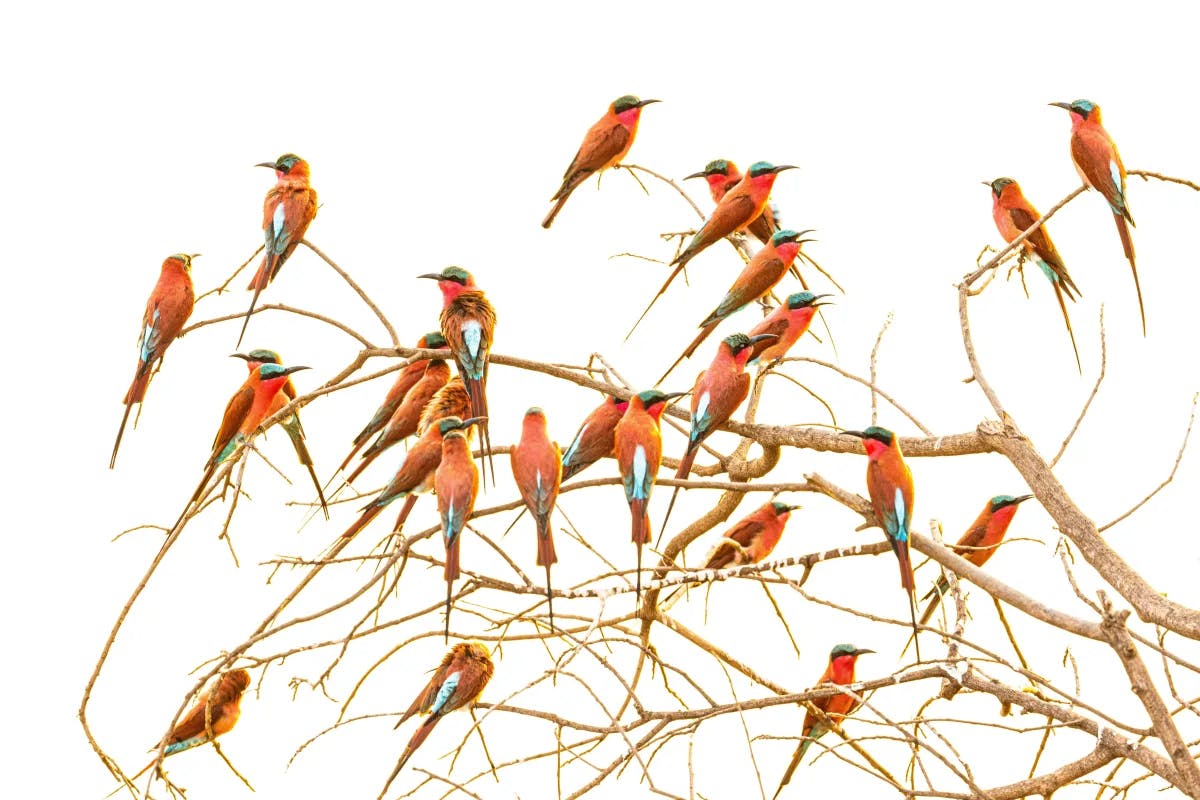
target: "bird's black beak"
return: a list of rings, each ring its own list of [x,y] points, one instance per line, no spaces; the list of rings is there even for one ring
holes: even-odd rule
[[[1071,104],[1064,102],[1052,102],[1047,105],[1058,107],[1070,111],[1072,110]]]
[[[833,303],[820,303],[816,301],[821,300],[819,299],[834,296],[828,293],[823,294],[815,295],[812,303],[810,303],[810,306],[816,308],[826,305],[829,305]]]
[[[639,101],[638,106],[639,108],[644,107],[650,104],[659,103],[663,101],[656,99],[645,99]]]
[[[1035,496],[1031,494],[1027,494],[1021,496],[1015,497],[1011,504],[1013,505],[1017,505],[1028,500],[1033,498]]]
[[[783,171],[791,169],[796,169],[799,167],[792,165],[784,165],[780,165],[774,166],[770,171],[777,174]]]
[[[768,334],[760,334],[749,338],[748,343],[751,346],[758,342],[763,341],[777,339],[780,337],[776,334],[766,333]]]
[[[682,397],[687,396],[691,391],[685,391],[683,392],[679,392],[665,393],[663,398],[663,402],[665,402]]]
[[[709,175],[707,171],[700,171],[684,177],[683,180],[687,180],[697,178],[705,178]]]
[[[254,360],[248,355],[240,353],[233,353],[228,357],[233,357],[241,359],[248,362]]]
[[[864,654],[873,654],[877,651],[865,648],[859,648],[854,651],[853,655],[857,657]]]
[[[278,169],[278,166],[276,162],[263,162],[255,165],[257,167],[264,167],[274,169]]]
[[[284,374],[289,375],[299,371],[310,369],[310,367],[306,366],[291,366],[284,369]]]
[[[866,435],[863,431],[849,430],[844,430],[840,432],[843,435],[848,435],[856,437],[862,439],[866,439]]]
[[[464,429],[470,426],[487,420],[487,416],[479,416],[466,419],[461,422],[460,428]]]
[[[420,279],[425,279],[442,280],[442,275],[439,273],[429,273],[416,276]]]

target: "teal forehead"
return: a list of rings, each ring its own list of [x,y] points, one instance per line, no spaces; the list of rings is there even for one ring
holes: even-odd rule
[[[273,364],[280,364],[281,360],[279,355],[273,351],[262,349],[254,349],[247,354],[256,361]]]
[[[788,306],[793,309],[810,304],[815,300],[815,295],[807,290],[790,295],[787,299]]]
[[[842,643],[834,646],[831,651],[831,658],[848,655],[853,655],[858,649],[854,644]]]
[[[451,266],[444,269],[441,274],[443,278],[450,279],[465,283],[470,277],[468,271],[461,267],[457,266]]]
[[[724,338],[723,342],[728,345],[732,349],[737,350],[745,347],[749,345],[749,339],[745,334],[737,333]]]
[[[788,229],[784,229],[776,232],[772,235],[772,244],[777,245],[787,241],[793,241],[799,237],[799,234],[795,231]]]
[[[706,164],[704,171],[707,174],[728,174],[729,170],[729,162],[725,159],[716,159]]]
[[[624,95],[615,100],[612,105],[616,113],[620,113],[634,107],[637,107],[640,103],[640,99],[634,95]]]
[[[1085,99],[1077,99],[1072,103],[1072,107],[1080,109],[1086,112],[1090,112],[1095,109],[1095,105],[1092,101]]]
[[[267,379],[275,378],[287,374],[283,365],[272,363],[264,363],[259,368],[260,378]]]
[[[770,162],[764,161],[759,161],[752,164],[749,170],[749,174],[753,177],[769,172],[775,168]]]

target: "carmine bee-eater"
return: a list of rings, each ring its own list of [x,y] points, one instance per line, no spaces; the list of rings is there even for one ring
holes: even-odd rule
[[[435,472],[434,484],[446,553],[444,576],[447,586],[445,617],[445,641],[448,641],[452,588],[453,583],[459,576],[461,534],[473,511],[479,484],[479,472],[473,460],[468,438],[462,429],[448,431],[442,438],[442,459]]]
[[[656,389],[639,392],[630,399],[627,409],[615,428],[615,450],[632,521],[632,540],[637,548],[636,596],[640,604],[642,546],[650,540],[650,525],[648,515],[648,505],[661,461],[661,445],[660,420],[668,401],[686,394],[682,392],[665,393]]]
[[[418,424],[417,435],[422,436],[431,423],[450,416],[466,419],[470,416],[470,399],[461,377],[456,375],[444,386],[438,390],[422,411]],[[465,428],[469,441],[473,436],[473,428]]]
[[[636,135],[642,107],[661,101],[653,99],[642,100],[632,95],[625,95],[612,102],[606,114],[589,129],[578,151],[564,174],[562,184],[551,199],[555,204],[543,221],[542,227],[548,229],[573,191],[590,176],[620,163],[631,147]]]
[[[758,563],[768,557],[778,543],[792,511],[801,508],[778,501],[773,501],[765,504],[740,521],[725,533],[709,554],[704,569],[719,569],[746,564]]]
[[[759,161],[752,165],[749,171],[738,184],[726,193],[710,216],[696,233],[685,249],[671,262],[674,268],[667,279],[630,330],[628,337],[691,259],[712,244],[737,231],[742,230],[761,214],[767,205],[773,184],[778,173],[796,167],[789,165],[776,166],[764,161]]]
[[[161,364],[164,353],[185,325],[194,308],[194,288],[190,272],[192,259],[199,255],[174,254],[163,261],[158,280],[147,302],[138,343],[138,362],[134,377],[124,398],[125,409],[110,460],[110,469],[114,468],[118,450],[133,404],[143,402],[148,385],[156,367]]]
[[[276,276],[284,263],[303,239],[307,229],[317,213],[317,192],[309,185],[310,171],[308,163],[297,155],[288,153],[281,156],[275,161],[260,163],[255,166],[275,169],[277,183],[266,195],[263,208],[263,227],[265,246],[263,259],[248,288],[254,292],[238,341],[239,346],[260,294]]]
[[[689,358],[714,330],[728,317],[755,301],[767,295],[778,283],[793,263],[803,243],[808,240],[801,238],[806,231],[798,233],[790,230],[781,230],[772,235],[768,244],[755,254],[729,289],[720,303],[700,325],[701,331],[683,353],[659,380],[660,384],[683,359]]]
[[[1046,227],[1042,226],[1025,239],[1022,245],[1023,254],[1032,259],[1051,282],[1074,350],[1078,369],[1083,372],[1064,297],[1075,301],[1080,294],[1047,232]],[[1010,243],[1036,222],[1040,215],[1024,196],[1018,183],[1011,178],[1003,177],[986,184],[991,188],[993,196],[993,218],[997,228],[1006,242]]]
[[[353,439],[353,448],[337,470],[342,472],[360,449],[366,445],[371,436],[383,429],[410,390],[425,374],[430,359],[416,359],[400,370],[395,381],[389,390],[383,402],[363,430]],[[415,346],[422,349],[440,349],[447,346],[439,330],[425,334]]]
[[[521,438],[511,451],[510,461],[515,481],[525,505],[535,520],[537,536],[537,565],[545,567],[546,587],[550,626],[553,631],[553,616],[550,569],[557,560],[552,534],[551,519],[562,478],[562,454],[559,446],[548,437],[546,415],[541,408],[533,407],[528,409],[524,417]]]
[[[742,175],[736,164],[726,159],[716,159],[709,162],[702,171],[687,176],[683,179],[704,178],[707,182],[712,200],[717,204],[741,180]],[[768,202],[761,214],[746,227],[746,231],[757,238],[764,245],[768,244],[774,232],[780,229],[775,208],[772,203]]]
[[[251,681],[249,673],[244,669],[236,669],[220,675],[210,687],[201,692],[195,703],[181,721],[177,723],[168,737],[164,751],[164,758],[206,743],[232,730],[240,716],[240,700]],[[153,766],[153,761],[130,780],[135,780]]]
[[[450,367],[443,359],[433,359],[428,362],[423,376],[408,392],[376,439],[363,453],[361,461],[348,477],[347,481],[352,482],[381,454],[392,446],[417,432],[421,414],[438,390],[445,386],[450,380]]]
[[[1085,98],[1070,103],[1056,102],[1050,104],[1065,109],[1070,113],[1072,128],[1070,144],[1072,160],[1081,178],[1088,187],[1099,192],[1109,204],[1121,241],[1124,253],[1130,264],[1138,297],[1144,336],[1146,331],[1144,307],[1136,267],[1135,255],[1129,228],[1135,224],[1128,208],[1126,196],[1126,172],[1115,144],[1103,126],[1100,107]]]
[[[774,796],[776,799],[789,782],[809,746],[831,729],[831,724],[838,725],[858,708],[860,702],[849,695],[840,693],[811,700],[812,705],[824,713],[827,720],[810,711],[806,711],[800,743],[788,767]],[[839,644],[832,649],[828,666],[816,685],[828,684],[847,685],[855,682],[855,664],[858,656],[876,652],[870,649],[858,648],[851,644]]]
[[[496,323],[496,314],[491,304],[475,283],[472,275],[461,267],[449,266],[440,273],[423,274],[418,277],[437,281],[445,302],[440,317],[441,331],[455,359],[471,400],[472,415],[480,419],[480,431],[482,448],[488,459],[490,472],[494,483],[494,467],[492,460],[487,418],[486,386],[489,353]]]
[[[612,396],[606,396],[603,402],[590,413],[579,428],[562,457],[562,480],[565,481],[602,458],[614,455],[616,425],[624,414],[628,406],[628,401]]]
[[[376,498],[363,508],[362,514],[343,534],[343,539],[352,537],[368,524],[389,504],[400,497],[406,497],[406,503],[393,530],[399,530],[409,512],[417,494],[428,492],[434,488],[435,473],[441,462],[443,449],[442,440],[449,432],[463,428],[480,421],[475,418],[465,420],[455,417],[446,417],[429,426],[409,451],[392,478]]]
[[[415,751],[420,746],[443,716],[461,708],[467,708],[474,704],[493,675],[494,667],[487,645],[477,640],[471,640],[453,645],[429,681],[395,726],[397,728],[417,713],[429,715],[415,731],[381,793],[381,797]]]
[[[306,445],[304,432],[297,412],[293,412],[281,422],[297,454],[299,460],[309,473],[317,493],[318,500],[326,519],[329,519],[326,499],[314,468],[311,456]],[[246,361],[248,368],[252,371],[262,364],[282,364],[279,354],[273,351],[264,349],[256,349],[247,354],[233,354]],[[266,416],[274,415],[298,395],[293,382],[289,376],[281,391],[277,392]]]
[[[882,528],[898,561],[902,585],[907,595],[915,638],[917,631],[914,594],[915,588],[909,552],[914,493],[912,475],[904,460],[899,441],[892,431],[876,426],[872,426],[862,431],[842,431],[842,433],[862,439],[868,457],[867,486],[877,524]],[[919,640],[916,644],[917,659],[920,660]]]
[[[778,336],[777,340],[764,339],[755,344],[748,363],[762,362],[767,363],[785,356],[787,352],[803,334],[807,332],[818,308],[829,303],[817,302],[823,298],[831,296],[827,294],[815,295],[807,290],[789,295],[784,304],[778,307],[758,323],[748,334],[751,338],[765,334],[774,334]]]
[[[686,479],[702,442],[712,433],[727,421],[748,396],[752,378],[744,371],[755,342],[775,339],[775,334],[761,334],[755,339],[739,333],[723,339],[713,360],[707,369],[700,373],[691,393],[691,417],[687,448],[680,462],[675,479]],[[679,491],[678,485],[674,490],[661,530],[665,531],[668,520]]]

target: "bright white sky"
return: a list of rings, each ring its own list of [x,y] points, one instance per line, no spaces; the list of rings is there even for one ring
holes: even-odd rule
[[[232,323],[205,329],[176,343],[154,383],[139,428],[127,432],[116,472],[106,470],[143,306],[166,254],[199,251],[194,273],[200,292],[222,281],[260,242],[260,207],[272,175],[252,166],[292,150],[309,160],[322,206],[308,237],[341,264],[387,312],[406,345],[435,326],[440,297],[418,274],[459,263],[474,272],[500,313],[496,352],[573,364],[600,350],[633,381],[647,386],[686,344],[741,265],[726,247],[712,247],[624,345],[622,335],[662,279],[657,265],[609,256],[626,251],[669,259],[658,233],[692,228],[696,219],[676,195],[655,185],[649,198],[623,173],[579,189],[549,233],[538,226],[581,135],[615,97],[628,92],[665,101],[648,108],[629,160],[679,178],[717,157],[800,165],[780,177],[775,195],[788,226],[818,230],[809,250],[848,290],[828,312],[839,352],[808,337],[793,352],[832,360],[860,374],[885,316],[896,315],[881,352],[880,383],[937,433],[968,431],[991,412],[966,376],[952,288],[985,245],[999,245],[982,181],[1010,174],[1043,211],[1079,184],[1068,154],[1069,118],[1047,102],[1087,97],[1100,104],[1128,167],[1199,179],[1193,21],[1178,11],[1092,3],[1058,11],[1042,3],[981,9],[965,4],[604,4],[585,13],[564,3],[518,12],[507,4],[352,10],[333,3],[194,5],[22,4],[0,34],[6,113],[2,216],[9,267],[4,303],[10,366],[10,534],[3,598],[8,614],[9,781],[15,794],[98,797],[112,787],[74,719],[83,685],[115,616],[161,541],[154,531],[110,540],[138,523],[169,524],[194,487],[225,401],[244,376]],[[1167,475],[1200,380],[1193,352],[1197,194],[1180,187],[1131,179],[1129,192],[1150,334],[1141,338],[1131,278],[1107,209],[1094,193],[1071,204],[1049,228],[1084,296],[1071,310],[1086,373],[1079,377],[1048,286],[1030,271],[1031,300],[1002,278],[971,305],[980,354],[993,385],[1043,454],[1056,451],[1098,373],[1098,308],[1105,303],[1109,338],[1107,385],[1058,473],[1088,514],[1102,523],[1124,511]],[[258,461],[233,529],[242,569],[215,538],[219,509],[189,528],[127,623],[94,696],[91,719],[104,746],[130,767],[159,736],[201,661],[241,642],[294,579],[267,585],[263,561],[278,553],[317,554],[354,516],[351,508],[295,534],[309,489],[281,433],[272,433],[265,447],[296,485],[290,488]],[[264,798],[375,793],[410,732],[378,720],[325,739],[283,772],[292,749],[333,721],[337,707],[302,687],[292,703],[288,678],[315,674],[323,660],[274,667],[225,748]],[[731,649],[771,643],[763,673],[799,691],[817,678],[832,643],[848,640],[881,652],[860,662],[863,678],[893,671],[904,633],[789,599],[804,652],[798,664],[758,591],[734,605],[720,586],[706,626],[696,609],[689,619]],[[1188,509],[1198,476],[1188,456],[1173,487],[1107,538],[1163,591],[1192,606],[1200,601]],[[914,462],[920,530],[936,517],[956,537],[991,494],[1025,492],[1017,475],[996,457]],[[493,371],[493,442],[512,443],[526,405],[546,407],[553,435],[566,442],[596,396],[498,368]],[[297,377],[304,392],[343,368],[357,344],[314,323],[268,313],[252,321],[244,348],[270,347],[314,369]],[[344,319],[381,345],[387,338],[334,274],[301,250],[262,297]],[[319,401],[304,419],[322,476],[327,476],[386,388],[383,382]],[[881,614],[902,614],[891,557],[833,566],[813,578],[813,591]],[[804,496],[777,556],[874,539],[825,498]],[[1000,553],[989,568],[1077,613],[1050,547],[1024,543]],[[423,643],[378,679],[356,711],[401,711],[443,650],[440,640]],[[207,749],[171,760],[170,773],[198,798],[249,796]],[[868,393],[798,364],[791,372],[831,400],[844,427],[869,424]],[[792,453],[776,477],[796,480],[811,470],[862,493],[864,458]],[[777,381],[760,420],[788,424],[830,421],[793,385]],[[700,737],[737,786],[753,786],[739,725],[731,721],[725,739]],[[607,554],[631,560],[625,507],[616,488],[598,494],[613,523],[592,531]],[[465,718],[445,721],[413,762],[432,770],[465,729]],[[474,784],[486,798],[551,796],[545,773],[527,772],[524,785]],[[511,649],[485,698],[498,701],[531,679]],[[798,776],[810,790],[860,778],[828,757]],[[755,744],[769,795],[791,752],[789,743]],[[1056,541],[1049,517],[1031,503],[1018,515],[1013,534]],[[1031,631],[1038,667],[1061,679],[1062,642]],[[245,308],[241,277],[230,294],[203,302],[193,321]],[[520,753],[495,716],[488,737],[497,758]],[[684,389],[713,352],[707,345],[665,388]],[[920,693],[875,698],[900,718],[920,705]],[[531,531],[520,525],[507,541],[532,570]],[[986,761],[977,776],[983,785],[1025,777]],[[994,615],[977,596],[979,635],[997,645]],[[713,499],[695,491],[674,513],[678,525]],[[913,435],[914,427],[886,408],[879,423]],[[1140,722],[1119,680],[1111,702]],[[776,733],[800,724],[795,710],[776,712]],[[522,724],[518,730],[546,746],[547,729]],[[343,700],[357,672],[344,671],[337,689]],[[750,327],[753,311],[718,334]],[[720,787],[721,773],[705,768],[706,786]],[[394,789],[420,780],[406,771]]]

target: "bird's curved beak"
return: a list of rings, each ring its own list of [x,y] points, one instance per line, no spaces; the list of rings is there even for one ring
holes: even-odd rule
[[[273,169],[277,169],[277,162],[262,162],[253,166],[260,167],[264,167]]]
[[[1071,104],[1064,102],[1052,102],[1047,105],[1058,107],[1066,110],[1071,111]]]
[[[478,417],[473,417],[462,421],[460,428],[464,429],[470,426],[487,420],[488,418],[485,416],[480,416]]]
[[[687,180],[697,178],[706,178],[708,175],[707,171],[701,171],[685,176],[682,180]]]
[[[429,273],[423,274],[417,276],[418,279],[423,279],[442,280],[442,275],[439,273]]]
[[[306,366],[291,366],[284,369],[284,374],[289,375],[299,371],[310,369],[310,367]]]
[[[691,393],[689,391],[679,392],[665,393],[663,400],[664,402],[686,396]]]
[[[775,165],[770,171],[776,174],[783,171],[791,169],[797,169],[798,167],[794,165],[788,165]]]
[[[843,430],[839,432],[842,435],[848,435],[856,437],[861,439],[865,439],[866,435],[864,432],[855,430]]]
[[[248,362],[254,360],[252,357],[246,354],[239,353],[235,353],[228,356],[231,357],[238,358]]]
[[[824,293],[822,294],[815,295],[812,303],[810,303],[810,307],[818,308],[819,307],[832,304],[833,303],[820,303],[816,301],[821,300],[819,299],[834,296],[829,293]]]
[[[877,652],[871,649],[863,648],[859,648],[854,651],[853,655],[857,657],[864,654],[873,654]]]
[[[638,107],[640,108],[646,106],[650,104],[659,103],[663,101],[656,99],[644,99],[638,102]]]
[[[1028,494],[1016,497],[1015,497],[1011,505],[1017,505],[1028,500],[1033,498],[1035,496],[1031,494]]]
[[[189,259],[194,259],[199,257],[203,254],[199,253],[189,254]]]
[[[752,345],[758,342],[777,339],[780,337],[776,334],[770,333],[765,333],[750,337],[748,341],[749,345]]]
[[[785,508],[785,513],[790,513],[791,511],[798,510],[803,507],[799,505],[786,505]]]
[[[982,185],[987,186],[990,190],[992,187],[992,183],[988,181],[981,181]]]

